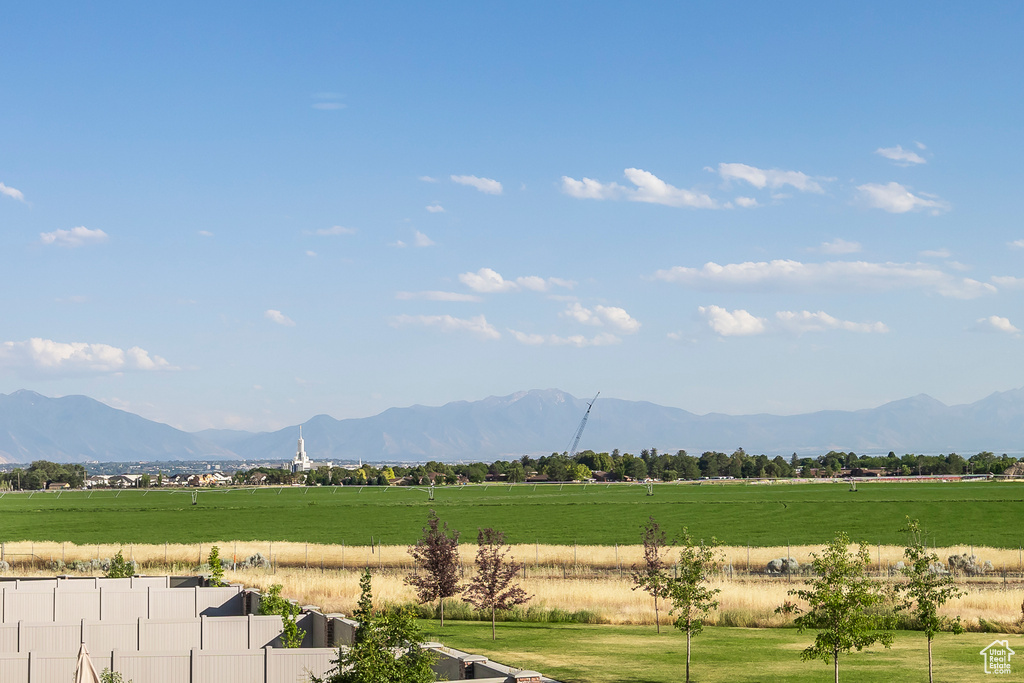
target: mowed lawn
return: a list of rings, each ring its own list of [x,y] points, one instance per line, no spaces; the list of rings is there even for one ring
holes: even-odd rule
[[[900,543],[897,531],[907,515],[920,520],[929,533],[928,543],[944,546],[964,543],[1016,549],[1024,540],[1024,484],[1015,482],[975,482],[967,483],[861,483],[853,493],[845,483],[750,485],[742,483],[693,485],[657,484],[651,497],[643,485],[506,485],[439,487],[432,502],[424,489],[371,487],[284,488],[199,490],[197,505],[192,505],[191,492],[179,490],[7,493],[0,497],[0,540],[68,541],[78,543],[196,543],[231,540],[254,540],[366,545],[372,540],[386,544],[409,544],[418,536],[431,507],[470,543],[481,526],[502,529],[512,543],[604,545],[638,543],[640,525],[652,515],[670,534],[686,525],[696,538],[716,538],[724,544],[766,546],[825,543],[840,529],[870,544]]]
[[[483,655],[497,662],[523,669],[533,669],[565,683],[675,683],[684,680],[686,648],[684,635],[673,628],[664,628],[659,636],[651,626],[617,626],[561,624],[498,623],[498,640],[492,642],[489,622],[447,622],[442,630],[435,621],[422,623],[429,637],[451,647]],[[693,681],[717,683],[776,681],[797,682],[826,682],[834,680],[831,663],[800,660],[801,651],[813,642],[813,632],[798,633],[795,629],[710,628],[693,640],[691,672]],[[926,643],[922,632],[898,632],[891,650],[876,646],[840,657],[840,680],[868,683],[888,683],[892,681],[928,681]],[[979,681],[985,679],[981,650],[996,639],[1009,639],[1011,649],[1024,653],[1024,636],[970,633],[961,635],[941,634],[934,640],[935,681]],[[1011,658],[1012,673],[1006,680],[1018,680],[1024,673],[1024,654],[1019,665]]]

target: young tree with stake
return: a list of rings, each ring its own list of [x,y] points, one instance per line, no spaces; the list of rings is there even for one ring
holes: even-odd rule
[[[642,527],[642,541],[644,552],[644,562],[638,567],[635,563],[632,567],[631,578],[634,584],[633,590],[642,589],[653,597],[656,617],[656,630],[660,633],[659,598],[663,599],[669,596],[669,577],[667,571],[667,564],[663,556],[667,545],[665,533],[651,516],[648,521]]]
[[[671,613],[676,615],[675,626],[686,634],[687,641],[686,668],[686,682],[690,682],[691,646],[691,639],[702,632],[705,619],[719,604],[715,597],[721,590],[708,588],[708,580],[716,565],[716,543],[713,538],[709,545],[701,541],[696,545],[685,527],[680,536],[680,554],[678,566],[678,576],[667,580],[667,593],[672,601]]]
[[[815,554],[812,566],[815,576],[809,583],[810,588],[789,590],[789,593],[809,603],[806,612],[790,601],[776,609],[776,613],[801,615],[794,620],[799,632],[809,629],[817,629],[814,643],[802,651],[801,657],[805,660],[816,659],[833,662],[835,682],[839,683],[839,655],[848,653],[854,649],[858,651],[880,642],[887,648],[891,646],[893,635],[888,629],[892,626],[891,619],[871,613],[886,600],[881,585],[865,575],[870,559],[867,548],[862,545],[854,554],[849,552],[849,537],[841,531],[826,547],[821,555]]]
[[[516,577],[522,565],[508,557],[511,550],[505,543],[503,532],[487,528],[478,531],[478,548],[476,559],[477,574],[472,580],[465,592],[466,599],[478,609],[489,609],[491,613],[492,629],[492,640],[496,640],[495,621],[496,610],[507,610],[517,605],[524,604],[532,598],[516,583]]]
[[[449,532],[446,522],[441,528],[435,511],[431,509],[428,519],[428,524],[423,529],[423,536],[407,550],[423,573],[408,577],[404,580],[415,588],[421,603],[437,600],[442,628],[444,624],[444,599],[458,595],[461,591],[458,581],[459,571],[458,531]]]
[[[918,625],[925,633],[927,639],[929,683],[933,683],[932,641],[937,633],[944,631],[960,634],[964,631],[959,615],[954,619],[938,615],[939,608],[949,600],[966,594],[955,586],[953,575],[931,572],[932,565],[940,561],[936,554],[927,552],[919,522],[907,517],[907,526],[899,531],[908,535],[908,544],[904,552],[907,563],[900,572],[908,579],[896,589],[905,596],[898,608],[911,612]]]

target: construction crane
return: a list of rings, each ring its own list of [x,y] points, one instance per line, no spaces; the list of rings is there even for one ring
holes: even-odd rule
[[[588,407],[577,429],[570,449],[568,453],[568,458],[572,459],[576,454],[579,442],[588,420],[589,415],[593,405],[600,393],[599,391],[595,396],[593,400],[588,403]]]

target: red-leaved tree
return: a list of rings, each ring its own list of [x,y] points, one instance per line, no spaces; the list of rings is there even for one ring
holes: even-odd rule
[[[414,545],[407,550],[422,573],[407,577],[405,581],[415,588],[421,603],[426,603],[437,599],[439,609],[441,626],[443,627],[444,613],[444,599],[460,594],[462,587],[458,584],[459,561],[458,541],[460,532],[454,530],[449,532],[447,524],[441,525],[435,511],[430,510],[427,526],[422,529],[423,533]]]
[[[477,569],[477,573],[466,590],[465,596],[478,610],[490,609],[492,621],[492,640],[496,640],[495,623],[495,614],[497,610],[506,610],[525,603],[532,598],[516,583],[516,576],[523,566],[508,556],[512,549],[506,545],[503,532],[488,528],[478,531],[478,549],[475,561]]]

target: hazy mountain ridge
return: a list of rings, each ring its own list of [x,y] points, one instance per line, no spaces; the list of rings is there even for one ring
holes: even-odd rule
[[[972,453],[982,450],[1018,453],[1024,448],[1024,388],[996,393],[971,404],[948,406],[924,394],[869,409],[853,411],[822,411],[794,416],[699,414],[646,402],[601,397],[595,405],[579,447],[634,452],[652,446],[671,451],[681,448],[696,454],[709,449],[729,451],[742,446],[750,453],[814,455],[834,448],[862,453],[951,452]],[[435,407],[418,405],[389,409],[368,418],[338,420],[327,415],[316,416],[302,424],[308,455],[315,460],[484,460],[550,453],[567,449],[588,401],[555,389],[527,391],[475,401],[458,401]],[[88,460],[173,460],[208,459],[289,460],[294,453],[299,426],[258,434],[233,430],[207,430],[192,434],[111,407],[84,396],[48,398],[27,390],[0,396],[0,461],[21,462],[43,459],[77,462]]]

